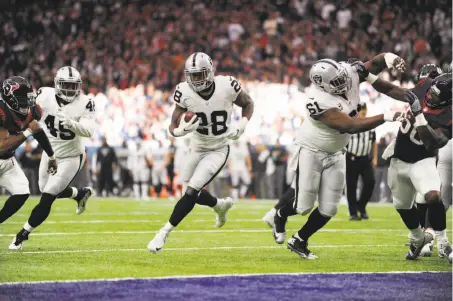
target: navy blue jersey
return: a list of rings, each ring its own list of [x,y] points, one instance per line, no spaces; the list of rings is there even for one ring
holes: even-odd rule
[[[403,122],[399,130],[396,140],[395,151],[393,157],[409,163],[414,163],[429,157],[436,157],[438,150],[428,150],[421,140],[413,124],[407,122]],[[426,106],[425,99],[427,93],[431,86],[433,79],[427,78],[420,81],[412,90],[417,96],[422,106],[422,112],[430,127],[434,129],[443,128],[445,133],[450,139],[452,135],[452,131],[451,127],[452,123],[452,110],[451,106],[439,109],[431,109]]]
[[[42,113],[41,109],[39,105],[32,107],[27,115],[23,115],[15,112],[10,109],[4,102],[0,100],[0,127],[6,129],[10,135],[17,135],[24,131],[33,120],[39,121],[41,119]],[[10,158],[14,155],[15,149],[12,149],[5,152],[0,153],[0,159],[5,159]]]

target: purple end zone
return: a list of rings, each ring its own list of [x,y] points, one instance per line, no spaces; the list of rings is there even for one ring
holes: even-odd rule
[[[257,300],[261,301],[270,300],[308,300],[312,301],[345,300],[381,300],[440,301],[452,299],[452,275],[448,272],[443,273],[343,274],[264,275],[187,278],[153,279],[136,279],[112,281],[65,282],[55,283],[13,284],[0,285],[0,301],[35,301],[42,300],[49,301],[74,300],[93,301],[110,300],[128,300],[133,301],[164,300],[168,301],[185,300],[233,300],[240,301]]]

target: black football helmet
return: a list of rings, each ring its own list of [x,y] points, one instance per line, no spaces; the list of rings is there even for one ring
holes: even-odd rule
[[[427,105],[431,108],[443,108],[452,105],[452,73],[444,73],[434,79],[428,92],[425,99]]]
[[[7,104],[10,109],[23,115],[28,114],[29,108],[35,106],[35,94],[33,90],[32,86],[30,82],[24,78],[19,76],[14,76],[9,78],[4,81],[0,95],[2,100]]]
[[[433,79],[442,74],[442,69],[434,64],[426,64],[424,65],[423,65],[418,75],[418,76],[417,80],[419,81],[422,79],[427,78],[431,78]]]

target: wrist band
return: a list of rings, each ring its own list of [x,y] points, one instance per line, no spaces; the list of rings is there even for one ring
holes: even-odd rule
[[[54,154],[48,158],[50,159],[48,160],[55,160],[56,158],[55,159],[55,154]]]
[[[26,137],[24,138],[27,138],[33,135],[33,133],[30,129],[26,129],[26,130],[21,133]]]
[[[424,126],[426,126],[428,123],[425,118],[423,114],[424,113],[421,113],[415,117],[415,127]]]
[[[379,77],[371,73],[369,73],[368,77],[367,75],[366,81],[370,83],[371,84],[373,84],[378,78]]]

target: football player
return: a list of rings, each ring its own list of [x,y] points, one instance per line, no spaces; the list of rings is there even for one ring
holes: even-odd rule
[[[251,182],[251,174],[252,168],[250,155],[249,150],[246,143],[239,141],[234,141],[231,147],[231,154],[229,162],[229,168],[231,177],[232,189],[232,197],[236,199],[240,197],[244,198],[247,192],[248,187]],[[240,190],[239,187],[240,182],[241,184]]]
[[[417,192],[423,195],[427,205],[427,218],[438,239],[438,248],[439,256],[448,258],[452,250],[446,234],[446,211],[442,202],[440,190],[441,186],[441,181],[436,168],[436,157],[438,150],[446,145],[452,136],[452,113],[451,109],[452,99],[452,73],[445,73],[433,79],[428,77],[418,83],[412,90],[417,97],[410,102],[412,112],[415,117],[413,122],[408,121],[401,124],[395,143],[390,144],[385,154],[392,158],[389,170],[389,186],[392,191],[394,205],[412,235],[410,249],[406,257],[409,261],[418,258],[423,247],[433,239],[432,233],[422,231],[413,200]],[[367,68],[360,68],[360,72],[364,72],[367,79],[377,91],[384,93],[397,100],[404,100],[408,90],[393,85],[378,78],[372,74],[368,74]]]
[[[225,224],[228,211],[233,204],[231,198],[218,199],[202,188],[210,183],[223,168],[227,161],[230,150],[230,139],[237,140],[243,133],[253,113],[254,105],[252,99],[242,88],[238,80],[231,76],[215,76],[215,68],[211,59],[206,53],[196,52],[189,56],[185,63],[185,73],[186,81],[178,84],[172,97],[176,104],[169,130],[173,136],[180,137],[192,133],[190,153],[185,164],[182,177],[186,187],[184,195],[177,203],[169,220],[148,245],[150,251],[156,253],[162,249],[169,234],[184,218],[193,208],[197,204],[211,207],[217,215],[216,220],[216,226],[221,227]],[[230,122],[234,104],[242,108],[242,120],[234,126]],[[197,114],[187,122],[184,118],[187,111]]]
[[[81,214],[85,209],[87,200],[93,194],[93,189],[89,187],[79,189],[69,186],[83,166],[86,157],[84,137],[91,137],[95,127],[95,105],[93,100],[87,96],[82,94],[82,80],[79,72],[73,67],[67,66],[59,69],[56,74],[54,81],[55,87],[41,87],[37,93],[37,103],[42,108],[43,112],[41,121],[45,132],[55,152],[55,156],[58,160],[59,166],[58,172],[49,175],[46,171],[50,157],[43,153],[39,169],[39,187],[42,193],[40,201],[32,211],[28,220],[13,240],[9,247],[10,250],[22,250],[24,241],[28,240],[28,235],[48,217],[53,203],[57,198],[73,198],[77,203],[76,214]]]
[[[360,99],[359,94],[359,84],[367,78],[358,74],[355,65],[344,62],[339,63],[330,59],[323,59],[316,62],[310,70],[310,79],[315,88],[308,95],[308,102],[306,106],[309,115],[298,131],[295,142],[297,148],[289,162],[288,166],[296,171],[295,190],[295,200],[294,204],[287,203],[276,212],[273,233],[275,241],[280,244],[285,241],[286,233],[285,227],[288,216],[298,214],[305,215],[311,212],[305,225],[288,240],[287,247],[305,259],[313,259],[318,258],[308,248],[308,241],[310,237],[325,225],[336,214],[341,197],[345,182],[345,155],[344,148],[348,143],[351,134],[370,130],[388,121],[396,121],[402,117],[402,113],[387,112],[376,116],[357,119]],[[400,70],[404,70],[404,61],[395,55],[391,54],[393,66],[399,65]],[[386,65],[384,56],[389,54],[383,54],[370,64]],[[317,198],[320,206],[312,211]]]
[[[157,197],[158,197],[164,185],[167,185],[167,168],[171,160],[170,155],[168,152],[168,148],[164,147],[162,141],[158,141],[158,149],[153,149],[151,153],[150,164],[152,167],[152,183]]]
[[[372,59],[364,64],[374,73],[379,73],[388,68],[395,69],[399,71],[404,71],[406,67],[404,60],[392,53],[381,53]],[[275,224],[274,221],[276,214],[276,212],[287,204],[293,204],[295,200],[295,193],[296,181],[293,181],[290,187],[279,199],[278,203],[266,213],[264,217],[262,218],[263,222],[273,228]],[[354,64],[354,62],[359,62],[359,60],[355,58],[350,58],[348,61],[349,64]],[[296,144],[295,146],[291,147],[291,151],[299,152]],[[357,113],[360,109],[360,106],[358,104],[356,111]],[[309,111],[310,115],[313,110],[313,107]],[[293,175],[294,178],[294,171],[292,171]],[[288,170],[292,170],[289,167]]]
[[[415,201],[417,210],[419,215],[419,219],[421,227],[425,229],[425,231],[429,231],[434,238],[435,234],[430,225],[429,220],[426,219],[427,205],[425,199],[423,195],[419,193],[416,194]],[[439,67],[434,64],[426,64],[421,68],[417,78],[417,84],[421,84],[427,77],[433,79],[443,73],[440,67]],[[432,241],[425,245],[421,251],[420,256],[428,257],[432,255],[432,251],[434,243],[434,239]],[[409,233],[409,239],[411,239],[411,233]],[[410,245],[410,242],[406,245]]]
[[[6,189],[11,195],[6,201],[3,207],[0,211],[0,225],[21,208],[27,199],[30,193],[29,188],[29,183],[26,177],[15,158],[15,151],[28,137],[33,136],[38,142],[50,159],[46,167],[46,172],[54,173],[57,169],[57,165],[52,147],[46,135],[43,131],[38,122],[41,119],[42,113],[40,106],[35,104],[35,94],[31,84],[24,77],[14,76],[4,81],[0,93],[0,186]]]
[[[134,198],[138,200],[141,198],[145,200],[149,198],[149,181],[150,175],[151,157],[149,149],[143,140],[138,140],[135,144],[130,142],[128,150],[129,153],[127,163],[128,167],[131,172],[133,180],[133,188]]]

